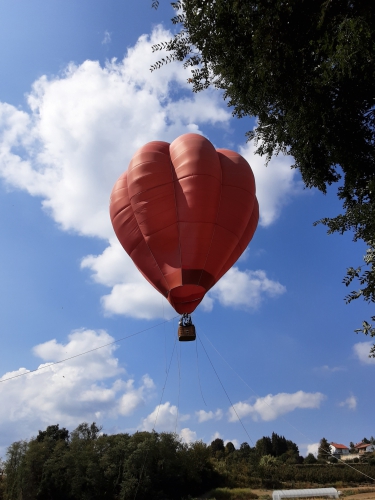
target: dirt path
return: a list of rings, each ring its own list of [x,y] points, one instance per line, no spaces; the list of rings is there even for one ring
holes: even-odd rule
[[[370,488],[341,488],[343,489],[338,489],[343,492],[344,496],[342,497],[346,500],[365,500],[369,499],[371,500],[375,500],[375,488],[372,489],[372,491],[361,493],[361,489],[365,490]],[[345,495],[345,492],[351,490],[355,492],[355,494],[353,495]]]
[[[342,492],[341,499],[346,500],[375,500],[375,487],[370,487],[369,487],[337,488],[337,490]],[[270,496],[272,499],[272,494],[273,490],[251,489],[251,491],[257,494],[260,499],[266,495]],[[352,492],[355,494],[346,494]],[[365,491],[370,489],[372,491]],[[365,492],[361,492],[364,490]]]

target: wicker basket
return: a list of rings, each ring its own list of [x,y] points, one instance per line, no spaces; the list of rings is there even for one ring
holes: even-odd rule
[[[194,324],[189,326],[179,326],[178,329],[178,333],[179,341],[194,341],[196,338],[196,333]]]

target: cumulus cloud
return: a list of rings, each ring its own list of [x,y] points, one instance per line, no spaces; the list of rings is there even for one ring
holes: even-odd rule
[[[107,30],[105,30],[103,38],[101,43],[104,45],[109,44],[111,41],[111,33]]]
[[[215,298],[224,306],[228,306],[242,308],[257,309],[265,297],[276,297],[286,292],[286,287],[276,281],[270,280],[264,270],[249,271],[251,270],[240,271],[237,267],[233,267],[225,274],[221,280],[217,283],[209,294],[209,298]]]
[[[201,310],[205,311],[206,312],[211,312],[213,308],[214,304],[214,299],[208,294],[206,294],[203,299],[200,305]]]
[[[179,435],[182,441],[188,444],[193,442],[196,441],[197,441],[197,433],[188,428],[182,428]]]
[[[229,442],[233,442],[232,443],[237,450],[240,446],[239,441],[236,439],[224,439],[222,437],[222,436],[217,430],[211,437],[209,444],[216,439],[222,439],[223,439],[224,445],[225,445]]]
[[[367,342],[361,342],[357,343],[353,346],[353,350],[355,355],[362,364],[367,364],[374,365],[375,363],[375,358],[370,358],[369,355],[370,350],[373,344],[372,340]]]
[[[154,429],[160,432],[160,431],[171,432],[171,429],[177,428],[178,422],[189,420],[190,415],[186,414],[182,414],[178,413],[178,409],[176,405],[171,405],[170,402],[166,402],[166,403],[156,406],[154,410],[146,417],[142,421],[140,426],[141,430],[150,431]]]
[[[310,453],[311,453],[316,457],[317,457],[318,451],[320,445],[319,441],[318,443],[309,444],[307,445],[307,449],[306,456]]]
[[[256,147],[253,141],[240,148],[240,154],[244,156],[251,166],[253,170],[256,180],[257,197],[259,201],[260,211],[260,225],[266,227],[272,224],[279,216],[283,207],[290,201],[292,197],[301,192],[302,185],[301,182],[296,181],[297,173],[296,169],[290,169],[293,162],[293,158],[281,154],[272,158],[267,167],[265,167],[265,158],[255,154]]]
[[[169,37],[169,33],[157,27],[150,37],[142,36],[122,61],[111,60],[104,68],[96,61],[86,61],[78,66],[71,63],[60,77],[49,79],[42,77],[35,82],[28,98],[29,114],[5,103],[0,106],[1,135],[0,140],[0,174],[9,185],[25,190],[34,196],[42,196],[43,206],[63,230],[72,230],[80,234],[108,239],[114,236],[108,214],[108,200],[114,182],[126,168],[132,155],[142,144],[155,139],[170,141],[190,128],[199,131],[198,121],[201,109],[205,110],[201,123],[216,123],[229,121],[230,114],[221,102],[220,93],[212,91],[203,96],[174,101],[168,96],[170,87],[187,88],[186,76],[179,64],[170,64],[163,70],[150,75],[149,68],[153,58],[151,45]]]
[[[298,409],[314,409],[319,408],[321,403],[326,397],[321,393],[307,393],[303,391],[299,391],[295,393],[281,393],[274,395],[270,394],[264,397],[259,398],[252,404],[245,402],[239,402],[229,409],[229,421],[233,422],[238,420],[237,414],[241,418],[251,416],[254,421],[269,421],[274,420],[280,416]]]
[[[86,61],[80,65],[70,64],[61,75],[52,78],[42,77],[35,82],[27,98],[28,110],[22,110],[5,103],[0,103],[0,176],[9,187],[23,190],[42,199],[42,205],[62,230],[102,239],[108,242],[108,246],[101,255],[90,255],[83,258],[81,266],[90,272],[94,281],[110,289],[102,297],[101,303],[106,314],[121,314],[139,318],[171,317],[174,313],[170,307],[139,273],[114,237],[108,214],[108,200],[114,182],[127,167],[133,153],[142,145],[154,139],[169,141],[188,131],[200,133],[203,125],[228,126],[231,116],[219,92],[213,89],[193,95],[186,80],[186,73],[179,63],[172,63],[151,74],[148,67],[156,60],[150,46],[171,37],[170,33],[157,26],[150,35],[142,35],[121,61],[111,60],[103,67],[96,61]],[[264,297],[274,297],[286,291],[282,285],[268,279],[264,271],[241,271],[235,269],[228,273],[202,304],[202,310],[211,311],[216,299],[223,306],[257,308]],[[250,162],[256,174],[261,205],[261,223],[266,226],[276,219],[282,205],[294,189],[294,173],[281,156],[267,169],[254,153],[250,144],[240,150]],[[110,32],[105,32],[103,43],[110,43]]]
[[[111,238],[108,246],[101,255],[97,256],[90,255],[85,257],[81,263],[81,267],[89,269],[92,273],[92,277],[95,282],[99,283],[111,288],[110,293],[103,296],[101,300],[104,311],[108,314],[121,314],[128,315],[139,318],[151,319],[157,317],[172,318],[176,314],[168,302],[146,281],[133,264],[130,258],[123,249],[117,239]]]
[[[211,436],[210,443],[216,439],[222,439],[222,438],[221,434],[217,431]]]
[[[322,365],[324,366],[314,368],[314,371],[324,373],[333,373],[346,370],[346,368],[344,367],[337,366],[331,367],[327,365]]]
[[[340,408],[341,407],[345,407],[351,410],[355,410],[357,406],[357,399],[355,396],[351,395],[345,400],[339,403]]]
[[[228,439],[224,441],[225,446],[228,442],[231,442],[237,450],[238,448],[239,450],[240,445],[239,441],[236,439]]]
[[[196,415],[198,418],[198,422],[200,423],[205,422],[212,419],[219,420],[223,417],[223,413],[221,409],[217,409],[216,412],[211,411],[207,412],[203,410],[196,411]]]
[[[115,341],[105,330],[96,331],[80,329],[69,334],[67,344],[59,343],[54,339],[33,347],[33,354],[45,362],[38,367],[44,369],[7,381],[6,379],[27,372],[27,368],[20,368],[12,372],[5,373],[0,380],[0,396],[7,404],[0,407],[0,436],[0,446],[8,442],[17,428],[17,438],[30,436],[43,426],[56,422],[68,427],[72,427],[84,421],[91,421],[109,417],[113,418],[130,415],[147,400],[153,392],[154,384],[151,378],[146,374],[137,384],[132,378],[123,379],[126,373],[114,355],[117,346],[113,344],[53,366],[50,364]]]

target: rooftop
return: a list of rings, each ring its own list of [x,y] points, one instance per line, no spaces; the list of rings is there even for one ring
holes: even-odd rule
[[[337,449],[348,449],[348,447],[342,444],[338,444],[338,443],[331,442],[330,444],[336,448]]]
[[[371,445],[371,443],[359,443],[355,445],[354,448],[361,449],[361,448],[365,448]]]

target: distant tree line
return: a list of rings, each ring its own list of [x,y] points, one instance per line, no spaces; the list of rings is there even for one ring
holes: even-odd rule
[[[273,433],[271,437],[264,436],[256,442],[255,447],[250,447],[248,443],[242,443],[239,449],[228,453],[230,442],[224,447],[222,440],[218,439],[211,443],[212,455],[211,461],[215,462],[215,468],[225,480],[225,485],[230,487],[273,488],[303,488],[323,486],[333,486],[337,483],[342,484],[352,484],[365,483],[369,481],[368,477],[375,477],[375,454],[371,454],[363,458],[361,462],[349,467],[330,455],[330,449],[328,441],[323,437],[320,443],[317,458],[311,452],[304,458],[300,455],[296,444],[282,436]]]
[[[71,433],[65,428],[60,429],[58,425],[52,425],[29,441],[17,441],[7,449],[3,480],[3,498],[9,500],[95,500],[135,498],[136,492],[138,500],[159,498],[170,499],[185,497],[189,494],[198,495],[219,484],[219,476],[210,461],[210,451],[207,445],[199,441],[188,445],[181,442],[176,435],[171,433],[139,432],[132,435],[126,434],[107,435],[100,433],[101,429],[95,424],[82,423]]]
[[[225,444],[221,438],[216,439],[209,445],[199,441],[188,444],[182,443],[178,436],[172,433],[138,432],[132,435],[124,433],[113,435],[103,434],[96,424],[82,423],[72,432],[53,424],[28,441],[17,441],[8,447],[0,478],[0,500],[123,500],[131,498],[154,500],[174,500],[200,495],[214,488],[223,486],[232,487],[296,487],[302,484],[327,485],[337,481],[358,483],[366,479],[354,470],[340,464],[334,465],[321,458],[317,459],[312,455],[303,460],[296,444],[274,433],[269,437],[264,436],[252,447],[245,441],[237,450],[231,441]],[[375,465],[368,464],[355,464],[368,476],[375,477]]]

